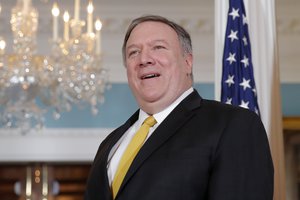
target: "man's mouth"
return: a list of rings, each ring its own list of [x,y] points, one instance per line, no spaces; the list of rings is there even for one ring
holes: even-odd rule
[[[142,80],[148,79],[155,78],[160,76],[160,74],[148,74],[141,77]]]

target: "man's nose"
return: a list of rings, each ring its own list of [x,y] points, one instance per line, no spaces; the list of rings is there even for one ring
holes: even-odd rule
[[[154,64],[154,60],[151,54],[148,50],[145,50],[141,52],[140,55],[140,67],[143,67]]]

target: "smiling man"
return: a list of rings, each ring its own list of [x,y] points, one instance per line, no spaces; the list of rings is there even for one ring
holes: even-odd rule
[[[127,71],[128,82],[141,109],[151,115],[155,114],[163,110],[173,103],[175,100],[187,90],[192,87],[192,53],[190,49],[182,49],[176,32],[170,26],[159,22],[147,21],[140,24],[133,29],[127,41],[124,54]]]
[[[122,50],[124,63],[127,71],[128,83],[135,97],[140,109],[135,113],[122,125],[110,134],[101,144],[96,156],[88,179],[85,200],[220,200],[272,200],[273,194],[273,166],[267,137],[263,126],[259,118],[255,113],[248,110],[219,103],[215,101],[202,99],[196,90],[192,87],[193,81],[192,71],[193,59],[191,39],[188,33],[179,25],[160,16],[143,16],[132,21],[125,36]]]

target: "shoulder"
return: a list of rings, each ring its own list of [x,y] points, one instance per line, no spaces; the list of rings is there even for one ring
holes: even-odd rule
[[[207,116],[208,117],[210,116],[219,118],[220,117],[224,117],[229,118],[227,117],[241,116],[253,118],[259,118],[257,114],[254,112],[244,108],[227,104],[215,100],[211,100],[207,99],[201,97],[197,91],[198,90],[194,90],[194,92],[189,95],[183,102],[182,105],[187,108],[195,111],[199,114],[203,114]]]
[[[248,109],[243,108],[236,106],[229,105],[215,101],[202,99],[201,105],[196,115],[202,116],[202,123],[206,130],[211,130],[210,133],[212,135],[216,138],[216,150],[222,146],[226,149],[232,148],[236,150],[239,149],[243,149],[250,146],[254,144],[262,146],[260,147],[268,150],[268,140],[266,131],[260,117],[254,112]]]
[[[260,117],[254,112],[244,108],[223,103],[213,100],[203,99],[195,89],[194,92],[185,99],[182,103],[182,107],[186,110],[192,111],[194,115],[193,121],[198,122],[204,122],[200,124],[206,123],[208,125],[214,124],[220,127],[223,127],[233,122],[244,123],[248,123],[253,120],[256,122],[260,122]]]
[[[240,116],[248,117],[253,118],[251,117],[258,118],[259,118],[257,114],[255,112],[251,111],[248,109],[237,106],[230,105],[213,100],[202,99],[200,109],[201,110],[208,113],[208,114],[222,116],[226,115],[227,116],[232,116],[232,117],[237,115]]]
[[[199,107],[195,111],[197,121],[201,120],[201,124],[205,124],[208,126],[214,127],[220,131],[223,130],[236,130],[244,131],[254,125],[256,127],[260,127],[260,129],[264,129],[263,125],[259,116],[254,112],[247,109],[236,106],[229,105],[216,101],[212,100],[202,99]]]

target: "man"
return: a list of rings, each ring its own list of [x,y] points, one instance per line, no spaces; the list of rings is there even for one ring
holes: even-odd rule
[[[273,168],[268,141],[264,128],[259,118],[255,113],[248,110],[202,99],[192,86],[193,82],[192,73],[193,58],[191,40],[189,34],[180,26],[160,16],[144,16],[134,20],[129,27],[123,43],[123,57],[127,72],[128,82],[140,109],[128,119],[125,123],[110,134],[101,144],[94,161],[87,184],[85,200],[233,200],[272,200],[273,194]],[[133,152],[132,145],[140,133],[140,126],[148,126],[146,140],[137,149],[137,154],[130,154],[132,159],[128,161],[128,152]],[[155,122],[149,126],[142,122],[151,115]]]

